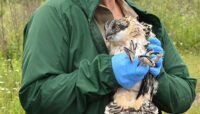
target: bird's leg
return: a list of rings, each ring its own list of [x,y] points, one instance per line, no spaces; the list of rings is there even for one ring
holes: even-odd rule
[[[139,56],[138,55],[138,59],[141,61],[140,66],[144,65],[155,66],[154,64],[156,64],[152,62],[149,58],[149,56],[143,55]]]
[[[135,46],[134,44],[132,40],[131,39],[130,46],[129,48],[124,47],[124,50],[128,56],[131,62],[132,62],[132,61],[134,57],[136,52],[137,44]]]
[[[130,48],[133,53],[131,55],[132,58],[136,57],[135,56],[137,46],[137,42],[135,45],[132,39],[130,43]]]
[[[147,61],[145,62],[150,63],[147,65],[151,66],[155,66],[155,61],[152,61],[150,58],[151,55],[157,53],[153,51],[155,50],[148,50],[146,55],[147,57]]]
[[[133,40],[131,40],[130,45],[132,50],[135,51],[136,51],[137,46],[137,42],[134,46],[134,44]]]
[[[146,55],[150,57],[153,53],[155,55],[157,56],[151,59],[148,60],[152,61],[150,62],[154,64],[152,65],[155,66],[155,62],[161,57],[162,57],[162,54],[158,52],[154,52],[154,50],[149,50],[147,54]]]
[[[145,55],[149,57],[152,55],[153,52],[154,54],[154,50],[147,50],[147,53]]]
[[[161,53],[152,53],[156,55],[156,57],[151,59],[151,61],[155,63],[155,61],[156,61],[163,56],[162,55]]]
[[[131,53],[133,53],[131,50],[125,47],[124,46],[124,50],[128,56],[130,61],[132,62],[132,58],[133,59],[131,55]]]
[[[146,55],[143,55],[138,57],[140,61],[142,61],[141,65],[148,65],[152,67],[156,66],[155,65],[155,61],[157,61],[161,56],[162,58],[162,54],[158,52],[154,52],[154,50],[147,50],[147,51]],[[157,56],[154,58],[150,59],[150,57],[153,53],[154,54]]]

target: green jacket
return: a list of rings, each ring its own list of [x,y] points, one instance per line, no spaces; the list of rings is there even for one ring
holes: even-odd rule
[[[111,62],[111,56],[107,55],[107,50],[102,36],[94,19],[93,14],[95,9],[100,2],[97,0],[47,0],[41,7],[36,10],[30,18],[24,30],[23,56],[22,71],[22,81],[19,93],[20,101],[27,114],[103,114],[105,106],[112,100],[113,89],[119,86],[113,74]],[[190,77],[186,66],[180,57],[160,20],[155,16],[137,7],[131,0],[126,1],[132,6],[139,16],[140,20],[153,25],[153,31],[157,36],[158,39],[162,42],[162,46],[165,52],[163,62],[163,66],[160,74],[157,78],[159,82],[159,89],[157,94],[152,101],[162,110],[172,113],[180,113],[186,111],[191,105],[195,97],[195,92],[196,80]]]

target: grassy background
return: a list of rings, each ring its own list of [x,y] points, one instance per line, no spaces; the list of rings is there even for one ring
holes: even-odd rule
[[[200,43],[200,0],[135,0],[138,5],[142,8],[158,16],[164,24],[175,44],[177,48],[181,51],[186,51],[192,53],[190,52],[194,52],[199,53]]]
[[[0,71],[0,114],[20,114],[24,113],[24,112],[19,102],[18,96],[18,92],[20,87],[21,73],[22,44],[22,35],[24,26],[27,20],[30,15],[44,0],[1,0],[0,9]],[[199,81],[200,71],[200,52],[199,54],[200,46],[200,0],[138,0],[134,0],[141,8],[153,13],[159,17],[164,24],[180,54],[187,65],[189,69],[191,76],[197,78],[198,82],[196,90],[197,97],[191,108],[185,113],[190,114],[198,114],[200,111],[200,85]]]
[[[187,114],[200,114],[200,82],[199,84],[200,78],[200,26],[200,0],[134,0],[141,8],[146,10],[158,16],[161,20],[165,26],[174,44],[180,53],[181,56],[187,65],[191,76],[197,79],[196,98],[192,106],[186,113]]]

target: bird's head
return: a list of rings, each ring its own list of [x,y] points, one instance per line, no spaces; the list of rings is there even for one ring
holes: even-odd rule
[[[116,42],[122,40],[122,39],[126,33],[125,34],[125,30],[129,25],[129,21],[125,19],[113,19],[115,20],[110,20],[106,22],[104,27],[105,31],[105,34],[106,40]]]

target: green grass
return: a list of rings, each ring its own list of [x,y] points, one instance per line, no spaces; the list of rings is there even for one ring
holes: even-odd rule
[[[199,114],[200,110],[200,84],[199,80],[200,82],[200,76],[199,78],[200,74],[200,55],[185,54],[184,53],[182,57],[187,65],[191,76],[197,79],[196,94],[196,98],[192,106],[187,112],[186,114]]]
[[[200,55],[197,55],[186,52],[181,52],[181,56],[184,61],[186,64],[188,68],[189,72],[191,76],[197,79],[196,93],[196,97],[191,107],[188,111],[185,112],[185,114],[199,114],[200,110],[200,76],[199,78],[200,74],[200,58],[199,60],[200,56],[199,58]]]
[[[23,110],[19,102],[18,93],[20,87],[21,73],[21,61],[13,59],[11,60],[12,59],[7,60],[3,58],[0,58],[0,93],[0,114],[22,114],[23,112]],[[12,67],[14,68],[11,68],[11,62],[13,66]]]
[[[160,18],[168,32],[174,44],[181,54],[183,59],[187,65],[191,76],[197,79],[196,98],[192,106],[186,113],[187,114],[199,114],[200,110],[200,76],[200,45],[200,0],[133,0],[139,6],[143,9],[156,15]]]
[[[200,27],[200,0],[132,0],[134,1],[143,9],[156,15],[160,18],[167,30],[177,48],[182,50],[182,49],[193,52],[198,53],[200,52],[200,33],[199,35]]]

